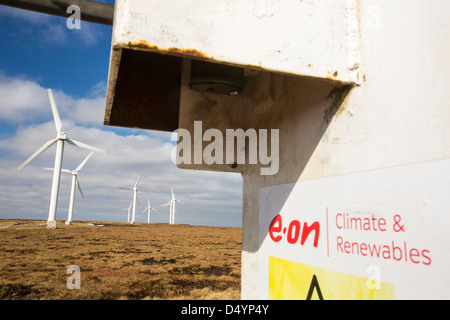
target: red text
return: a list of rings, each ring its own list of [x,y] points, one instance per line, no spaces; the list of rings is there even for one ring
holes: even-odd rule
[[[355,217],[351,216],[347,213],[338,213],[336,216],[336,227],[339,229],[357,230],[370,231],[386,231],[386,220],[383,218],[379,218],[372,215],[370,218],[366,217]]]
[[[409,248],[406,242],[399,244],[392,241],[388,245],[372,244],[364,242],[349,241],[345,241],[342,237],[338,236],[337,239],[337,252],[349,254],[382,258],[386,260],[391,260],[409,262],[416,264],[431,265],[430,250],[421,250],[414,248]]]
[[[283,225],[282,217],[279,213],[271,222],[269,228],[269,236],[274,242],[278,242],[282,240],[284,235],[286,236],[286,239],[289,244],[294,244],[298,242],[303,246],[310,235],[314,230],[314,235],[313,246],[317,248],[319,239],[320,229],[320,225],[318,221],[314,222],[309,226],[305,221],[301,227],[301,222],[297,220],[293,220],[289,223],[287,227]]]

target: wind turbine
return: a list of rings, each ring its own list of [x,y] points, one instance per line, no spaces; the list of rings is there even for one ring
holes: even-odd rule
[[[138,188],[137,187],[142,175],[142,172],[139,177],[133,187],[122,187],[119,189],[129,189],[133,190],[134,194],[133,195],[133,200],[132,204],[133,206],[132,215],[132,219],[131,224],[134,224],[135,220],[136,205],[137,195]]]
[[[141,212],[145,212],[143,211],[148,210],[148,223],[150,223],[150,218],[151,210],[156,211],[157,211],[157,210],[151,207],[149,197],[148,200],[148,204],[147,208],[146,208]]]
[[[61,172],[61,168],[63,156],[64,142],[89,150],[105,153],[105,151],[78,141],[67,138],[67,133],[62,131],[62,125],[54,98],[51,89],[48,89],[48,93],[52,110],[54,120],[57,134],[55,138],[48,141],[31,156],[16,169],[20,170],[54,144],[56,143],[56,151],[52,184],[49,206],[47,225],[48,228],[56,228],[56,214]]]
[[[132,204],[132,202],[131,202],[129,207],[127,208],[121,209],[124,210],[128,210],[128,216],[127,221],[129,224],[130,220],[130,211]]]
[[[70,199],[69,207],[68,218],[66,222],[66,225],[72,225],[73,210],[75,194],[75,190],[77,186],[79,190],[79,191],[84,199],[84,195],[81,188],[77,178],[78,172],[82,169],[93,153],[93,151],[92,150],[89,154],[81,163],[75,170],[61,169],[61,172],[72,174],[72,181]],[[48,170],[54,170],[51,168],[44,168]]]
[[[172,196],[171,200],[167,203],[161,206],[165,207],[170,206],[170,215],[169,224],[174,224],[175,216],[175,203],[177,202],[182,203],[180,200],[176,199],[173,192],[173,188],[171,186],[171,192]]]

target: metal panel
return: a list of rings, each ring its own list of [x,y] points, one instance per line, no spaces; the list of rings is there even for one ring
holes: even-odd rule
[[[331,79],[346,82],[357,82],[357,69],[359,62],[355,54],[358,45],[359,29],[356,0],[330,0],[308,1],[286,0],[271,1],[251,0],[227,0],[217,1],[195,0],[181,1],[149,0],[117,0],[113,36],[113,47],[144,49],[238,65],[265,69],[272,71]]]
[[[115,6],[111,59],[104,124],[170,131],[179,128],[178,115],[180,106],[191,101],[179,101],[180,79],[190,68],[181,69],[180,58],[199,60],[244,68],[247,77],[252,78],[252,70],[322,79],[333,82],[338,85],[359,83],[359,41],[358,0],[331,0],[307,1],[285,0],[281,1],[241,0],[208,1],[202,0],[172,1],[152,0],[117,0]],[[253,96],[253,92],[247,92],[246,96]],[[240,99],[241,104],[247,101]],[[136,61],[137,56],[143,58]]]

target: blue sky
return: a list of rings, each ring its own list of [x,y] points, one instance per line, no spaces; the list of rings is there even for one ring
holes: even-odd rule
[[[184,203],[177,206],[176,222],[197,225],[241,226],[242,196],[242,180],[239,174],[196,171],[179,169],[172,163],[170,156],[173,146],[168,132],[128,129],[103,126],[103,119],[112,27],[82,21],[80,30],[66,28],[66,18],[52,16],[8,7],[0,6],[0,218],[29,218],[46,220],[51,184],[51,174],[42,167],[53,167],[55,147],[50,148],[21,171],[15,169],[44,143],[55,137],[55,129],[47,93],[48,88],[52,88],[64,128],[69,137],[105,149],[107,154],[95,154],[79,174],[79,180],[86,198],[82,199],[78,192],[75,199],[74,220],[126,221],[127,212],[120,210],[129,206],[133,193],[118,188],[132,185],[142,172],[136,221],[146,222],[146,213],[139,213],[145,208],[148,196],[158,211],[152,214],[152,222],[168,222],[170,209],[159,207],[170,199],[170,187],[173,186],[176,196]],[[67,216],[70,186],[70,177],[62,174],[57,215],[57,220],[66,220]],[[87,151],[69,145],[64,148],[63,168],[73,169],[87,156]]]

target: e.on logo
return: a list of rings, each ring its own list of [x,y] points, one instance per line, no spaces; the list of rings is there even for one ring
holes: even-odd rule
[[[313,231],[314,233],[313,247],[317,247],[319,238],[320,230],[320,223],[316,221],[309,225],[305,221],[301,227],[301,222],[297,220],[293,220],[286,225],[283,225],[282,215],[278,214],[271,222],[269,228],[269,235],[273,242],[280,242],[286,235],[286,239],[289,244],[294,244],[298,242],[303,246]]]

